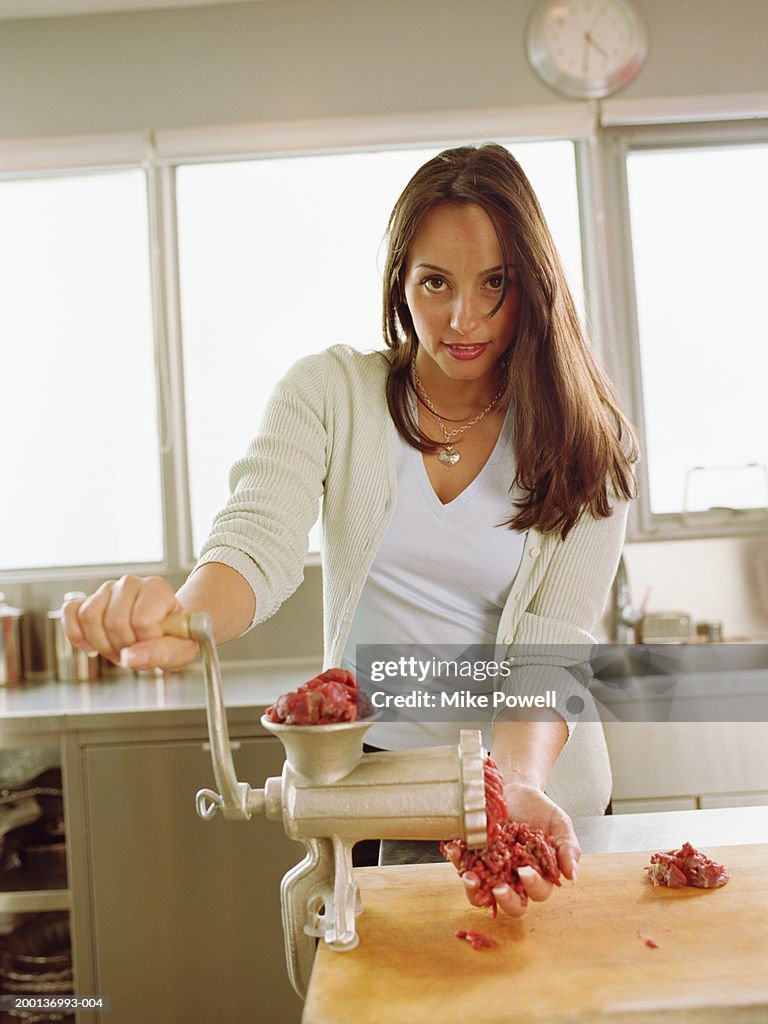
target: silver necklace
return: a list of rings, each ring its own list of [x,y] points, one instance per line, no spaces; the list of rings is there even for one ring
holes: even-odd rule
[[[460,427],[448,430],[427,393],[414,365],[412,365],[413,380],[423,399],[424,403],[436,420],[444,437],[443,447],[437,454],[438,459],[443,465],[450,467],[454,466],[460,461],[461,455],[453,446],[453,440],[481,421],[496,405],[506,391],[506,385],[503,385],[488,405],[476,416]]]

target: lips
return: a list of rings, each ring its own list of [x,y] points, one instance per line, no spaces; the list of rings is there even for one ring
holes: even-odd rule
[[[482,355],[487,348],[489,343],[480,343],[482,344],[466,345],[446,344],[445,347],[452,358],[460,360],[470,360],[475,359]]]

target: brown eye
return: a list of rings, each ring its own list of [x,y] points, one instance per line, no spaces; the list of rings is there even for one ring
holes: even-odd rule
[[[444,279],[436,275],[431,276],[423,279],[421,283],[428,292],[440,292],[444,290],[446,283]]]

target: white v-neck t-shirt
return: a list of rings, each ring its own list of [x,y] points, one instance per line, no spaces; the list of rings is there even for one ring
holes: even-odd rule
[[[473,645],[488,645],[489,653],[494,651],[499,619],[521,561],[526,535],[503,525],[514,513],[510,488],[516,471],[512,443],[512,413],[508,411],[495,447],[479,474],[455,499],[443,505],[430,483],[422,454],[397,435],[395,459],[398,487],[396,509],[370,570],[357,607],[344,654],[343,665],[356,673],[356,645],[397,645],[399,652],[382,652],[385,657],[413,650],[417,644],[420,657],[455,659],[460,650]],[[389,750],[456,741],[459,729],[484,726],[486,747],[490,745],[490,722],[423,721],[425,712],[402,710],[395,721],[376,724],[365,737],[369,743]],[[395,694],[404,690],[401,680],[366,683],[362,685]],[[493,692],[493,683],[463,679],[460,687],[478,693]],[[419,686],[416,680],[407,689]]]

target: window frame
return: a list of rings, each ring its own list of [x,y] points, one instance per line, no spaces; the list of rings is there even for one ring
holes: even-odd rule
[[[697,511],[673,513],[653,513],[650,506],[647,460],[642,457],[645,446],[645,410],[641,366],[639,325],[632,242],[627,162],[630,152],[647,150],[700,149],[768,144],[768,118],[755,117],[721,121],[704,121],[614,126],[604,129],[601,140],[600,172],[603,182],[606,263],[613,266],[611,296],[602,317],[604,336],[616,339],[604,352],[606,363],[621,397],[623,409],[635,426],[641,451],[641,459],[637,467],[639,494],[630,511],[627,530],[627,542],[646,542],[689,539],[710,539],[764,534],[768,529],[768,509]]]

